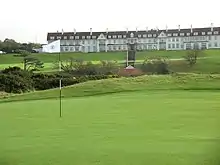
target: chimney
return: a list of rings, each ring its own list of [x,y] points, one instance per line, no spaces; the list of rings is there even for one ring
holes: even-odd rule
[[[92,35],[92,28],[90,28],[90,35]]]
[[[64,34],[64,30],[62,28],[62,36]]]
[[[191,26],[191,33],[193,33],[192,24]]]
[[[166,33],[168,30],[168,26],[166,24]]]
[[[148,27],[146,27],[146,32],[148,32]]]
[[[180,25],[178,25],[178,29],[180,33]]]
[[[211,31],[213,31],[213,23],[211,23]]]
[[[76,29],[74,27],[74,36],[76,33]]]
[[[108,27],[106,30],[106,33],[108,33]]]
[[[136,32],[138,32],[138,28],[136,26]]]
[[[128,28],[126,28],[127,34],[128,32]]]

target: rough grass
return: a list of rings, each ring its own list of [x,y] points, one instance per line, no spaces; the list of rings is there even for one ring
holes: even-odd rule
[[[220,90],[220,75],[198,74],[175,74],[171,75],[158,76],[156,75],[150,76],[142,76],[134,78],[119,78],[103,80],[90,81],[83,83],[77,84],[72,86],[64,87],[62,90],[62,96],[66,98],[71,97],[78,97],[98,95],[108,94],[111,93],[126,92],[147,91],[152,90],[156,91],[163,90],[199,90],[197,91],[206,90]],[[59,89],[49,89],[51,90],[33,92],[19,95],[14,95],[13,97],[9,97],[1,100],[0,102],[9,101],[25,100],[44,99],[53,99],[58,98],[59,94]]]
[[[92,81],[62,89],[64,97],[62,102],[63,108],[63,117],[59,119],[59,111],[58,90],[57,89],[16,96],[11,98],[11,100],[21,100],[18,102],[0,103],[0,164],[5,165],[13,164],[20,165],[70,165],[74,164],[79,165],[144,165],[148,164],[165,165],[215,165],[219,164],[219,145],[220,135],[219,126],[220,108],[219,99],[220,101],[219,87],[220,77],[217,75],[177,75],[173,76],[146,76],[135,78],[127,78],[98,81]],[[44,99],[46,100],[39,100],[25,101],[32,99]]]

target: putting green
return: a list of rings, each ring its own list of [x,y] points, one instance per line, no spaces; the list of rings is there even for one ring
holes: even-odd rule
[[[105,95],[76,98],[67,98],[63,100],[63,117],[59,119],[59,100],[55,99],[50,100],[13,102],[0,104],[0,164],[33,165],[70,165],[74,164],[79,165],[126,165],[130,164],[139,165],[153,164],[158,165],[199,165],[203,164],[210,165],[217,164],[218,160],[217,149],[219,149],[219,128],[220,106],[219,102],[220,96],[219,92],[205,91],[190,91],[176,90],[146,91],[140,91]]]

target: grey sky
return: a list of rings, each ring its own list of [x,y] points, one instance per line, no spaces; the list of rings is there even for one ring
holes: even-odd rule
[[[0,10],[1,17],[0,18],[0,40],[7,38],[12,38],[20,42],[36,42],[46,43],[46,38],[47,32],[54,32],[58,30],[61,31],[62,27],[66,31],[73,31],[74,27],[78,31],[89,31],[89,29],[93,27],[93,31],[105,31],[107,27],[110,30],[125,30],[127,27],[130,30],[135,30],[137,26],[138,29],[155,28],[164,29],[168,24],[168,28],[177,28],[180,23],[181,28],[189,28],[191,24],[195,27],[208,27],[212,23],[216,26],[220,26],[219,0],[211,0],[207,1],[195,0],[139,0],[132,1],[124,0],[57,0],[2,0]]]

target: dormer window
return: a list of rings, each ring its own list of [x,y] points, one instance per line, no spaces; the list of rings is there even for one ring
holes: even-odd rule
[[[180,33],[180,36],[184,36],[184,33]]]
[[[85,36],[82,36],[82,39],[85,39]]]
[[[61,39],[61,36],[57,36],[57,39]]]
[[[152,37],[152,34],[148,34],[148,37]]]
[[[141,35],[139,33],[138,37],[141,38]]]
[[[96,39],[96,36],[92,36],[93,39]]]
[[[178,36],[178,34],[177,33],[173,33],[173,36]]]
[[[65,41],[67,38],[67,36],[64,36]]]
[[[190,33],[187,33],[187,36],[190,36]]]
[[[108,38],[111,38],[111,36],[108,36]]]
[[[166,35],[169,37],[172,36],[170,33]]]
[[[202,32],[202,35],[205,35],[205,32]]]
[[[50,39],[53,40],[56,38],[53,36],[51,36]]]
[[[79,36],[75,36],[75,39],[79,39]]]
[[[92,37],[88,36],[87,35],[87,39],[90,39]]]
[[[218,31],[214,31],[214,34],[219,34],[219,32]]]
[[[123,38],[126,38],[126,35],[123,35]]]
[[[208,32],[208,35],[211,35],[212,33],[213,32]]]
[[[148,36],[145,34],[142,36],[145,38]]]

